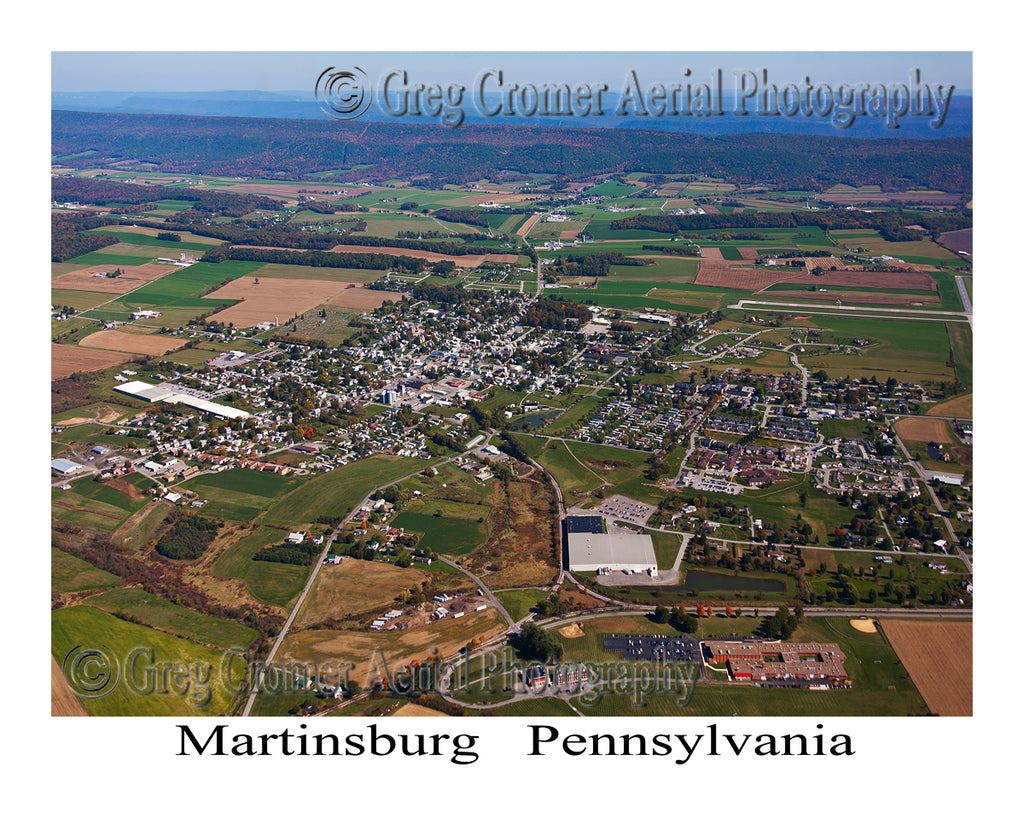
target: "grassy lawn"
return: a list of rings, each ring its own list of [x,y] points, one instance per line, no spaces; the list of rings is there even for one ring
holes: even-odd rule
[[[527,616],[535,605],[547,597],[548,592],[538,589],[505,590],[495,594],[499,600],[514,620],[518,621]]]
[[[225,714],[231,707],[235,692],[219,673],[224,652],[195,644],[144,626],[124,621],[89,605],[58,609],[51,614],[51,650],[59,665],[82,649],[99,651],[122,668],[116,685],[104,696],[82,699],[86,709],[94,716],[212,716]],[[176,680],[168,673],[166,688],[162,689],[163,675],[148,670],[161,665],[166,668],[173,664],[184,664],[193,671],[188,680]],[[135,674],[132,678],[124,673],[124,667],[136,658]]]

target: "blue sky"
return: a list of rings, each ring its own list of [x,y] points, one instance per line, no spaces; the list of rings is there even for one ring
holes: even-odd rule
[[[354,51],[316,52],[83,52],[53,51],[51,89],[58,92],[112,91],[199,91],[222,90],[308,91],[324,68],[359,66],[373,79],[393,68],[406,69],[413,81],[470,83],[484,69],[500,69],[515,82],[607,82],[613,89],[621,84],[626,71],[635,69],[642,82],[672,82],[681,79],[683,69],[690,68],[692,81],[704,81],[712,69],[721,69],[730,85],[733,71],[767,69],[771,82],[798,82],[809,76],[813,83],[906,82],[910,69],[920,69],[922,82],[955,86],[962,92],[972,88],[972,55],[969,51],[949,52],[683,52],[360,52]]]

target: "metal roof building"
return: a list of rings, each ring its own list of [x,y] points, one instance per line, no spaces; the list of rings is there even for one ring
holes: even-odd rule
[[[651,535],[576,533],[569,532],[568,537],[569,569],[575,571],[597,571],[604,569],[611,571],[626,571],[645,572],[649,570],[657,571],[657,563]]]
[[[71,474],[81,469],[81,465],[63,458],[59,458],[51,460],[51,469],[52,469],[63,475]]]
[[[174,404],[181,403],[199,410],[230,419],[248,418],[251,414],[242,410],[216,403],[191,394],[183,388],[169,384],[163,384],[155,385],[136,380],[115,386],[115,390],[149,402],[163,401]]]

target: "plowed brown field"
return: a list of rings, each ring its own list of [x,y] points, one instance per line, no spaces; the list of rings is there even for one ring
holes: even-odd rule
[[[182,339],[160,335],[150,335],[113,330],[101,330],[86,337],[78,343],[83,347],[147,355],[161,355],[173,350],[179,349],[187,343],[187,339]]]
[[[931,710],[942,716],[972,716],[973,684],[973,642],[971,622],[953,621],[885,620],[880,622],[885,634]]]
[[[169,265],[150,263],[139,265],[102,265],[92,266],[86,269],[66,273],[51,279],[51,287],[55,289],[87,291],[116,294],[123,294],[170,273],[180,268]],[[114,278],[98,277],[93,274],[100,272],[113,273],[119,268],[123,271],[122,275]]]
[[[136,359],[136,355],[128,353],[86,348],[63,344],[51,344],[51,380],[65,378],[76,372],[94,371],[104,369],[111,366]]]

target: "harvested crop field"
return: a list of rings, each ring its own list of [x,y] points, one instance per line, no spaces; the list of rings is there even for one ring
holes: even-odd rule
[[[353,308],[361,310],[371,310],[381,306],[386,302],[401,301],[405,297],[402,293],[374,290],[361,287],[347,288],[337,295],[327,300],[324,304],[346,308]]]
[[[323,304],[369,309],[402,298],[402,294],[365,290],[359,283],[340,281],[325,281],[313,279],[284,279],[243,276],[208,294],[208,298],[242,300],[214,314],[210,319],[226,323],[232,323],[237,327],[251,327],[264,322],[278,320],[283,326],[293,317]]]
[[[781,282],[812,285],[829,288],[873,288],[889,290],[916,290],[937,292],[937,283],[927,272],[869,272],[857,270],[841,270],[824,272],[819,275],[810,275],[805,269],[779,265],[775,270],[722,260],[701,258],[698,274],[694,283],[700,285],[741,289],[760,290]],[[890,294],[891,298],[905,302],[908,297]],[[927,301],[928,297],[915,295],[914,300]],[[831,294],[825,293],[817,298],[829,298]],[[814,297],[814,293],[805,293],[800,296]],[[885,294],[871,294],[873,298]]]
[[[168,352],[179,349],[187,343],[187,339],[183,339],[160,335],[149,335],[113,330],[101,330],[86,337],[79,342],[80,346],[97,349],[131,353],[145,355],[162,355]]]
[[[395,598],[402,592],[418,586],[430,577],[430,572],[413,568],[400,568],[387,563],[354,559],[349,558],[336,565],[322,566],[316,584],[306,604],[296,620],[297,626],[303,627],[321,623],[329,619],[343,619],[370,612],[379,614],[396,607]]]
[[[723,260],[724,258],[721,248],[715,247],[701,247],[701,254],[702,258],[717,260]]]
[[[751,264],[728,262],[723,259],[701,258],[694,284],[705,286],[757,291],[779,282],[793,280],[804,277],[803,271],[782,268],[775,270],[756,268]]]
[[[138,356],[134,354],[107,350],[92,349],[63,344],[51,344],[51,381],[67,377],[76,372],[95,371],[136,359]]]
[[[516,236],[526,236],[541,218],[544,215],[539,213],[531,216],[527,220],[516,232]]]
[[[894,429],[901,438],[908,441],[927,442],[933,442],[941,444],[954,444],[959,442],[952,433],[946,420],[938,418],[914,417],[901,418],[894,425]]]
[[[178,269],[174,266],[163,264],[148,263],[139,265],[129,265],[119,266],[123,273],[118,277],[96,276],[97,273],[113,273],[118,269],[119,265],[97,265],[59,275],[51,280],[51,287],[55,289],[75,290],[117,294],[123,294],[162,277]]]
[[[973,417],[973,393],[968,393],[940,403],[929,408],[925,415],[939,415],[964,419],[969,419]]]
[[[932,712],[945,716],[972,716],[973,684],[973,631],[971,621],[955,621],[883,620],[881,627]]]
[[[409,249],[404,248],[339,245],[332,248],[332,252],[345,253],[371,253],[424,259],[431,262],[450,261],[459,267],[468,268],[475,268],[485,261],[500,263],[515,263],[518,259],[518,254],[484,254],[455,256],[428,251]]]

